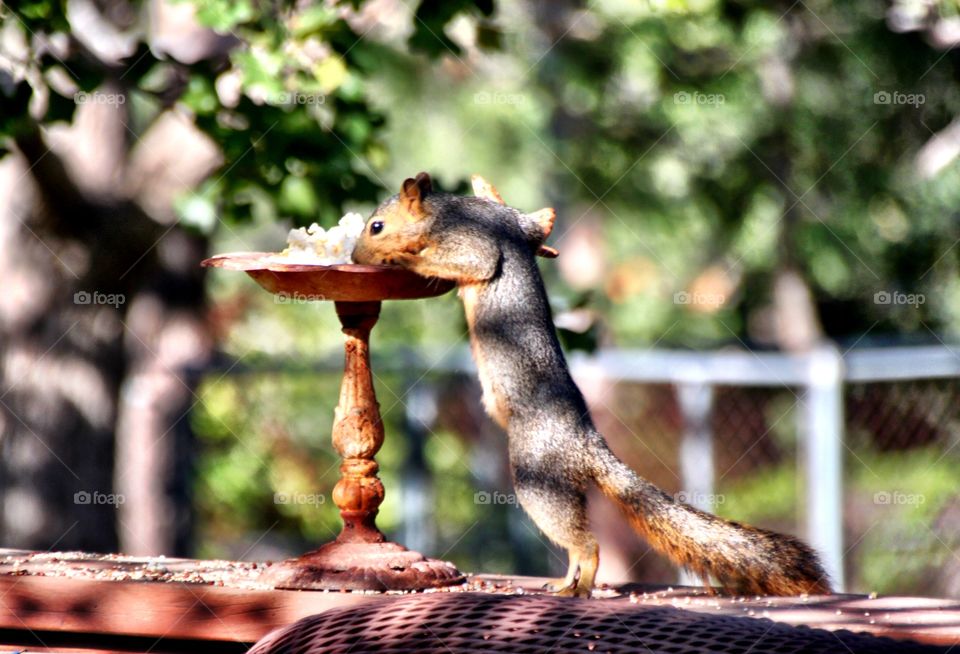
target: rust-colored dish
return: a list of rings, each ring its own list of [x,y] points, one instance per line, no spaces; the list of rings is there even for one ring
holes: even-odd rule
[[[261,286],[272,293],[284,295],[294,300],[325,300],[347,302],[361,302],[435,297],[448,292],[455,286],[453,282],[432,278],[424,278],[400,267],[352,264],[320,265],[280,263],[270,259],[276,253],[243,252],[217,255],[203,261],[201,265],[245,272]]]

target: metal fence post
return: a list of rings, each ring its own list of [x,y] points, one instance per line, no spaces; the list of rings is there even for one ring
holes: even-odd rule
[[[713,438],[710,421],[713,401],[713,387],[703,381],[677,384],[677,395],[684,422],[684,430],[680,446],[679,459],[681,471],[681,488],[677,498],[699,509],[710,512],[714,512],[714,463]],[[682,570],[679,581],[680,585],[700,585],[703,580]]]
[[[422,379],[409,384],[404,406],[404,428],[408,441],[408,448],[401,485],[402,536],[401,541],[414,552],[431,552],[435,549],[436,522],[432,508],[432,488],[425,457],[425,445],[437,416],[437,390],[431,379]]]
[[[840,353],[833,345],[823,345],[812,351],[808,359],[808,372],[803,409],[799,415],[801,431],[806,452],[807,539],[820,554],[825,568],[836,591],[842,591],[844,587],[843,554],[842,445],[844,419],[843,394],[844,364]]]

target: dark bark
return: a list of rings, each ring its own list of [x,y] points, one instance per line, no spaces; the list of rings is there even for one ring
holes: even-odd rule
[[[125,338],[129,371],[124,383],[117,429],[117,460],[116,487],[128,500],[120,509],[120,533],[123,552],[140,555],[190,555],[192,548],[193,515],[191,494],[194,444],[189,422],[189,411],[197,400],[196,389],[199,369],[209,360],[213,346],[202,310],[204,303],[203,275],[197,263],[206,254],[207,240],[176,230],[169,233],[159,247],[177,254],[159,257],[164,262],[130,304]]]
[[[116,551],[120,545],[139,553],[187,554],[190,531],[188,410],[194,400],[191,377],[185,371],[205,361],[211,347],[203,314],[203,280],[198,264],[206,250],[206,240],[158,223],[118,186],[116,193],[91,192],[82,177],[99,173],[72,168],[48,146],[43,134],[37,129],[16,139],[22,165],[4,167],[11,193],[0,211],[5,254],[0,265],[8,296],[0,304],[0,433],[2,441],[0,542],[9,547]],[[119,448],[120,454],[136,451],[133,469],[115,474],[115,437],[119,418],[126,441]],[[123,138],[104,138],[103,148],[118,148],[117,160],[126,162],[128,145]],[[122,483],[123,477],[136,479],[134,486]]]
[[[113,431],[118,390],[125,371],[122,341],[124,306],[119,303],[119,286],[102,282],[112,277],[104,264],[118,259],[97,256],[88,226],[101,219],[99,207],[89,201],[72,181],[57,156],[48,150],[42,136],[37,132],[18,139],[25,165],[5,171],[16,178],[19,203],[12,199],[4,218],[6,237],[3,277],[11,281],[8,289],[32,294],[18,306],[11,306],[2,327],[2,432],[3,456],[0,465],[0,487],[3,491],[2,541],[6,546],[40,549],[52,548],[112,551],[117,548],[112,491],[113,457]]]

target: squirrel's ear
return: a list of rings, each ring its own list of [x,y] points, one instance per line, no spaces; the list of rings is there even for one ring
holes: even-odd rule
[[[553,229],[556,217],[556,211],[552,208],[545,208],[525,215],[525,219],[537,227],[542,234],[541,240],[545,240],[549,236]]]
[[[520,225],[523,230],[534,243],[538,244],[537,255],[546,258],[556,258],[559,254],[559,250],[542,244],[553,230],[557,212],[552,208],[545,208],[529,214],[523,214],[520,219]]]
[[[547,258],[556,258],[559,254],[559,250],[542,244],[552,231],[556,216],[555,210],[551,208],[547,208],[528,214],[521,214],[519,221],[520,227],[530,240],[538,246],[536,255]],[[476,173],[471,177],[472,187],[476,197],[490,200],[502,205],[507,204],[493,185]]]
[[[408,178],[403,182],[399,196],[401,204],[407,211],[410,216],[418,219],[422,217],[425,213],[422,206],[422,201],[426,195],[432,192],[432,182],[430,176],[425,172],[421,172],[414,178]]]
[[[473,175],[471,179],[474,193],[476,197],[490,200],[505,206],[505,202],[500,195],[494,186],[491,184],[480,175]]]
[[[545,208],[528,214],[520,214],[519,219],[519,225],[530,241],[538,243],[543,243],[552,231],[556,216],[554,208]]]

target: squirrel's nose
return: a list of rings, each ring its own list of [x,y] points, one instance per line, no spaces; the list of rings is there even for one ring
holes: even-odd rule
[[[363,237],[358,241],[353,252],[352,257],[353,262],[359,264],[371,264],[376,262],[373,259],[372,254],[365,245]]]

